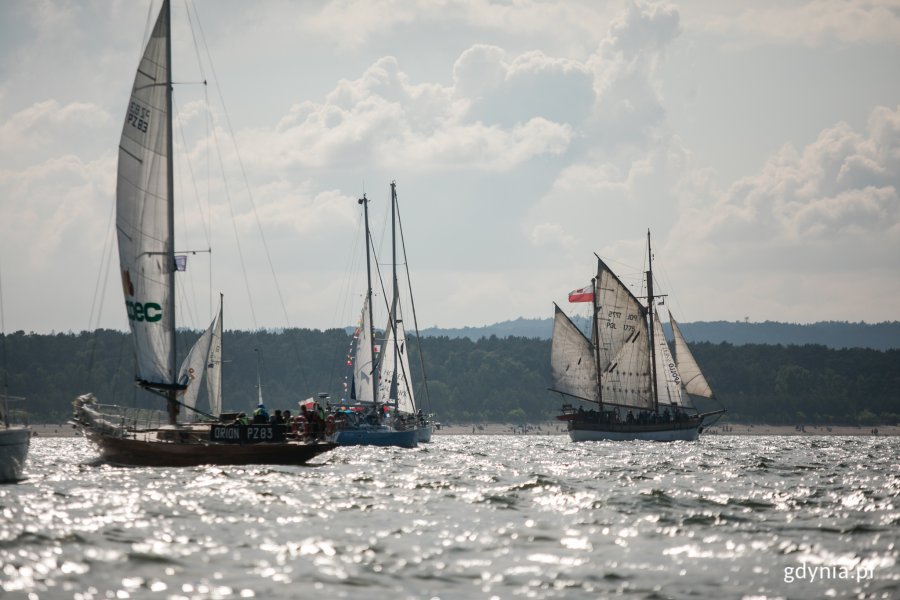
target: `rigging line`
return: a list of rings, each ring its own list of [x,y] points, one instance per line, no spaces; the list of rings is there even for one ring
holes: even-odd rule
[[[358,250],[359,244],[359,234],[363,224],[361,218],[357,222],[357,229],[353,237],[353,246],[348,257],[348,264],[345,270],[345,275],[339,297],[343,299],[340,309],[335,304],[335,312],[332,316],[332,325],[344,331],[352,315],[349,311],[351,304],[350,283],[357,271],[355,267],[360,258]],[[345,367],[346,360],[340,361],[341,352],[347,342],[337,335],[338,342],[333,353],[332,368],[329,376],[328,389],[334,389],[335,379],[338,375],[339,367]]]
[[[101,259],[95,284],[94,293],[91,304],[91,311],[89,315],[89,319],[87,331],[92,331],[94,328],[94,317],[96,313],[98,324],[102,311],[102,296],[100,291],[104,270],[104,265],[107,261],[111,261],[110,252],[111,241],[114,234],[114,229],[112,225],[115,216],[116,202],[111,202],[110,211],[106,230],[107,234],[104,240],[104,245],[101,254]],[[95,310],[99,294],[101,309]]]
[[[398,203],[396,209],[398,223],[400,234],[401,245],[409,292],[409,296],[413,317],[414,327],[416,335],[416,344],[420,360],[423,378],[423,384],[425,392],[426,407],[428,412],[431,413],[431,408],[430,399],[427,382],[427,377],[421,343],[422,339],[420,335],[418,326],[410,273],[408,265],[408,257],[406,251],[404,234],[400,212]]]
[[[207,247],[210,248],[209,283],[208,291],[209,295],[209,316],[210,322],[214,317],[214,296],[213,283],[212,244],[211,240],[212,232],[211,187],[211,162],[208,158],[209,152],[207,148],[206,173],[206,219],[203,218],[203,207],[197,187],[197,181],[194,175],[192,165],[186,152],[185,155],[188,159],[188,166],[191,173],[191,180],[194,185],[195,194],[207,243]],[[210,140],[210,123],[212,116],[210,108],[207,79],[194,25],[195,20],[199,25],[199,19],[194,6],[194,17],[192,18],[191,5],[185,0],[186,11],[197,63],[203,83],[204,105],[206,117],[204,121],[206,132],[204,140]],[[184,133],[182,128],[183,147],[187,148],[187,144],[184,140]]]
[[[274,265],[266,238],[261,226],[261,222],[252,193],[242,158],[239,151],[228,111],[226,109],[221,87],[218,82],[213,62],[207,46],[202,26],[198,20],[198,28],[210,65],[210,69],[214,79],[217,83],[216,88],[223,110],[225,120],[234,148],[235,154],[246,188],[248,197],[260,235],[264,250],[287,327],[291,328],[290,320],[287,312],[283,294],[274,269]],[[291,340],[298,366],[298,371],[303,382],[308,388],[308,380],[306,376],[296,339],[292,335]],[[255,315],[254,317],[254,326],[256,327]]]
[[[190,285],[191,296],[189,299],[185,289],[186,286],[183,283],[177,287],[181,292],[191,323],[194,327],[198,326],[191,308],[191,302],[193,304],[195,312],[198,305],[194,278],[188,275],[186,270],[185,275],[181,277],[182,281],[186,277]],[[182,225],[180,229],[184,238],[185,248],[190,248],[192,245],[190,240],[186,207],[186,202],[182,201],[178,203],[181,212],[182,220]],[[176,119],[178,125],[177,129],[181,135],[182,151],[178,154],[186,159],[191,180],[193,181],[193,173],[187,151],[187,145],[182,124],[180,119]],[[179,189],[178,197],[183,198],[187,195],[184,192],[184,177],[178,177]],[[173,95],[173,112],[178,113],[178,108]],[[196,196],[196,186],[194,190]]]
[[[224,192],[229,211],[239,257],[239,261],[246,292],[254,330],[259,330],[254,307],[244,255],[237,226],[236,218],[229,185],[225,172],[224,162],[218,137],[217,128],[212,126],[212,137],[215,142],[216,154],[222,175]],[[214,81],[218,81],[214,70],[200,19],[198,17],[196,22],[200,40],[210,61],[210,67],[213,72]],[[217,83],[216,87],[219,91],[219,98],[223,105],[226,120],[228,120],[227,110],[224,109],[224,101]],[[214,118],[210,110],[210,119]],[[229,123],[229,131],[233,134]],[[196,14],[196,5],[194,9]]]
[[[8,381],[7,358],[7,337],[5,331],[5,317],[4,313],[5,305],[3,301],[2,271],[0,271],[0,335],[2,335],[2,358],[3,380],[3,386],[4,402],[8,393]],[[3,416],[4,422],[8,427],[8,410],[3,410]]]
[[[113,223],[116,206],[116,202],[112,202],[107,227],[107,232],[101,257],[97,280],[89,318],[88,331],[93,332],[89,339],[88,365],[83,374],[85,385],[89,382],[92,374],[98,342],[100,321],[105,297],[105,290],[109,280],[109,273],[113,260],[113,245],[112,241],[115,234]],[[99,306],[95,311],[95,306],[99,297]],[[93,322],[96,314],[96,323]]]

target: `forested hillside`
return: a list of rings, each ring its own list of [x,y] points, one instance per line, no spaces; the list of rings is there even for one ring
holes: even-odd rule
[[[820,346],[743,345],[698,343],[691,347],[732,420],[774,423],[892,424],[900,422],[900,350],[832,349]],[[445,422],[515,422],[551,419],[562,402],[558,396],[548,391],[550,340],[518,337],[489,337],[474,341],[468,338],[427,337],[422,339],[431,408]],[[17,332],[6,337],[9,394],[26,396],[33,421],[64,421],[69,417],[71,399],[91,390],[101,401],[140,406],[160,406],[158,399],[134,387],[131,337],[118,331],[103,330],[93,333],[42,335]],[[223,390],[225,407],[247,411],[255,404],[258,363],[265,401],[271,408],[295,408],[297,401],[325,391],[335,401],[341,398],[349,369],[347,365],[350,337],[342,330],[317,331],[292,329],[284,332],[225,332],[224,340]],[[415,343],[410,344],[411,365],[420,404],[426,402]],[[198,333],[179,332],[179,345],[183,354]]]
[[[757,323],[743,322],[715,321],[680,323],[682,333],[689,342],[726,342],[737,345],[750,344],[772,344],[795,345],[818,344],[837,349],[845,348],[900,349],[900,322],[896,321],[870,324],[832,321],[807,324],[786,323],[769,321]],[[552,319],[528,319],[521,318],[486,326],[451,329],[430,328],[422,331],[424,337],[467,337],[474,340],[493,335],[499,337],[518,336],[550,339],[552,331]],[[591,328],[589,319],[575,315],[572,320],[586,332]],[[663,328],[671,340],[671,328],[666,322]]]

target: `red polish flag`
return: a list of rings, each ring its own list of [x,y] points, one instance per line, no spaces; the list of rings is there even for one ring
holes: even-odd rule
[[[591,302],[594,300],[593,285],[588,285],[588,286],[571,291],[568,296],[568,300],[570,303],[585,302]]]

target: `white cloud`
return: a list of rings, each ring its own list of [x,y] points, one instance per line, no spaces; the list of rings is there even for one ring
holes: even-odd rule
[[[282,119],[275,130],[259,130],[244,136],[243,141],[252,148],[248,154],[257,166],[336,168],[340,166],[365,164],[395,168],[411,164],[423,170],[469,168],[479,170],[508,171],[537,156],[562,153],[573,138],[572,127],[536,115],[541,111],[523,113],[523,118],[505,126],[470,118],[470,108],[480,98],[464,97],[459,91],[464,89],[476,93],[482,89],[469,78],[460,77],[460,88],[411,83],[394,57],[384,57],[375,62],[357,80],[342,80],[322,103],[304,102],[293,106],[289,115]],[[516,72],[525,69],[516,61],[506,71]]]
[[[799,151],[788,146],[771,156],[759,174],[742,179],[712,203],[695,207],[684,214],[670,235],[666,249],[681,262],[677,268],[700,289],[713,287],[700,281],[699,272],[718,282],[717,302],[752,302],[762,298],[772,307],[779,305],[793,319],[804,321],[832,318],[879,320],[888,317],[881,298],[900,293],[896,256],[900,254],[900,171],[900,105],[896,110],[882,107],[873,110],[865,136],[840,123],[821,132],[817,139]],[[826,289],[832,296],[823,298]]]
[[[863,45],[883,43],[894,45],[900,40],[900,11],[895,0],[812,0],[798,3],[768,2],[754,2],[750,8],[735,4],[714,2],[697,11],[694,17],[687,19],[689,26],[705,31],[712,31],[746,44],[756,44],[767,42],[795,45],[821,46],[831,41]]]

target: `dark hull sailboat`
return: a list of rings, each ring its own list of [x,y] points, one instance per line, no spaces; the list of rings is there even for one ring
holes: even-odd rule
[[[141,388],[165,400],[167,411],[162,420],[144,415],[138,419],[134,410],[111,405],[102,407],[90,393],[75,399],[73,420],[87,438],[97,446],[104,460],[125,465],[184,466],[204,464],[303,464],[318,454],[332,449],[334,444],[296,441],[276,425],[243,425],[223,423],[178,424],[178,415],[182,408],[192,409],[201,380],[206,379],[213,419],[221,413],[221,353],[222,311],[194,345],[179,370],[176,364],[175,329],[175,274],[178,269],[174,246],[174,209],[170,1],[164,0],[136,73],[120,140],[116,197],[116,226],[125,305],[136,355],[136,381]]]
[[[723,414],[725,409],[701,413],[694,407],[692,396],[714,398],[713,393],[670,314],[676,349],[674,358],[662,330],[653,290],[652,257],[648,231],[648,269],[646,273],[646,296],[642,303],[599,257],[597,273],[590,287],[570,293],[570,301],[590,302],[592,306],[592,329],[590,339],[556,306],[551,351],[551,368],[554,384],[552,389],[567,400],[558,419],[566,422],[572,441],[621,441],[638,440],[661,441],[696,441],[706,425]]]

